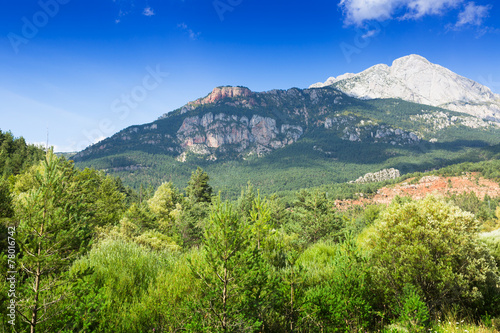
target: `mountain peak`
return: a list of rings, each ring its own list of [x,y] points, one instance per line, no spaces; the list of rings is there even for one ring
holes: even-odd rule
[[[407,101],[441,107],[451,110],[470,114],[478,117],[500,122],[500,96],[492,93],[490,89],[474,81],[459,75],[439,65],[432,63],[420,55],[413,54],[395,59],[390,67],[384,64],[375,65],[362,72],[355,74],[347,74],[341,75],[336,78],[330,77],[325,83],[317,83],[309,87],[316,88],[332,85],[343,92],[354,97],[364,99],[387,98],[399,98]]]
[[[394,60],[392,64],[392,66],[403,64],[416,63],[422,63],[431,64],[425,57],[415,54],[409,54],[411,55],[404,56]]]
[[[210,94],[204,98],[201,98],[189,103],[193,105],[200,105],[214,103],[227,97],[231,98],[238,97],[248,97],[254,94],[249,88],[239,86],[233,87],[235,86],[220,86],[214,88]]]

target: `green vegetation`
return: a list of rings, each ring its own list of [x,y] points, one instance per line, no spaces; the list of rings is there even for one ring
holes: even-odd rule
[[[11,132],[2,132],[0,129],[0,168],[1,172],[0,177],[6,178],[11,175],[16,175],[34,163],[42,159],[44,153],[43,149],[34,145],[28,145],[23,137],[15,138]]]
[[[500,321],[500,249],[500,198],[479,198],[471,194],[457,195],[446,200],[430,197],[417,201],[400,197],[388,206],[371,206],[343,211],[335,210],[334,199],[374,192],[381,186],[428,174],[413,173],[382,183],[329,185],[277,195],[264,196],[253,184],[246,184],[235,200],[228,201],[213,193],[211,173],[194,167],[182,187],[168,181],[152,190],[139,189],[139,193],[123,186],[120,180],[93,169],[78,170],[73,163],[48,152],[41,161],[0,183],[0,214],[3,234],[0,240],[4,262],[1,273],[9,278],[8,258],[15,266],[16,317],[13,322],[4,310],[0,314],[2,331],[63,332],[309,332],[493,332]],[[474,164],[465,163],[436,170],[433,174],[459,174],[473,170],[495,178],[498,159]],[[0,303],[5,310],[10,303],[11,280],[3,279],[0,285]],[[15,256],[8,257],[8,235],[15,239]],[[8,227],[16,227],[11,236]]]

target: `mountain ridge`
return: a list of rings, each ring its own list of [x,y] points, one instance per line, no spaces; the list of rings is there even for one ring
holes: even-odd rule
[[[357,74],[349,73],[329,78],[323,83],[319,82],[310,86],[310,88],[319,88],[327,86],[332,86],[353,97],[364,99],[385,98],[400,98],[407,101],[431,105],[459,112],[467,113],[480,118],[500,123],[500,95],[493,93],[491,89],[472,80],[459,75],[442,66],[432,63],[422,56],[413,54],[393,60],[391,67],[385,64],[377,64]]]
[[[478,161],[496,155],[496,150],[490,146],[500,144],[500,130],[496,123],[471,115],[433,106],[406,101],[400,98],[374,99],[359,99],[346,94],[334,85],[322,87],[302,89],[296,88],[255,92],[245,87],[216,87],[205,96],[192,101],[177,109],[163,115],[151,123],[131,126],[89,147],[72,157],[79,167],[94,167],[123,178],[125,183],[136,187],[145,182],[159,185],[165,181],[173,181],[178,186],[189,179],[192,169],[201,166],[211,175],[215,188],[223,189],[235,197],[250,180],[264,191],[291,191],[306,187],[319,186],[328,182],[345,182],[354,180],[367,173],[389,168],[399,169],[402,173],[427,170],[469,160]],[[371,72],[387,71],[387,64],[373,67]]]

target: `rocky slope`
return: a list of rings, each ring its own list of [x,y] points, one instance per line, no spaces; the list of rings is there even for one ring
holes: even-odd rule
[[[440,197],[447,197],[473,192],[478,198],[483,199],[485,195],[495,198],[500,196],[500,185],[496,182],[492,180],[483,178],[479,174],[469,173],[467,175],[450,177],[438,176],[427,176],[417,179],[411,178],[401,183],[390,186],[380,188],[372,198],[360,198],[353,200],[337,200],[335,205],[339,208],[346,209],[356,205],[361,205],[365,206],[373,204],[390,204],[396,196],[403,197],[410,197],[416,200],[425,198],[428,194]]]
[[[407,101],[435,106],[469,114],[479,118],[494,121],[500,123],[500,95],[493,93],[489,88],[469,79],[456,74],[440,65],[434,64],[419,55],[410,55],[394,60],[393,65],[378,64],[360,73],[355,74],[349,73],[336,77],[330,77],[326,82],[313,84],[309,88],[316,88],[328,86],[333,86],[351,96],[364,99],[383,98],[400,98]]]
[[[475,130],[469,133],[459,134],[457,138],[468,139],[474,133],[480,140],[485,135],[493,138],[491,144],[500,141],[491,122],[480,120],[475,117],[424,105],[389,99],[365,101],[351,97],[332,87],[304,89],[273,90],[266,92],[254,92],[244,87],[217,87],[209,94],[163,116],[153,123],[129,127],[73,156],[76,162],[128,151],[141,151],[165,154],[175,157],[179,161],[184,162],[192,155],[208,160],[247,158],[252,155],[262,156],[295,143],[306,136],[314,136],[317,143],[313,149],[332,155],[329,142],[333,139],[363,144],[388,144],[394,146],[414,146],[424,141],[441,142],[452,139],[447,132],[466,129]]]
[[[205,155],[210,155],[210,159],[217,159],[212,153],[210,148],[216,149],[232,145],[232,149],[238,152],[243,152],[253,144],[255,145],[254,151],[259,155],[292,143],[299,139],[303,133],[303,128],[298,125],[283,124],[278,128],[275,119],[268,117],[263,117],[256,114],[249,119],[247,116],[229,115],[222,113],[214,115],[211,111],[201,116],[186,117],[177,132],[177,137],[181,147],[184,151],[178,159],[184,162],[187,151]]]

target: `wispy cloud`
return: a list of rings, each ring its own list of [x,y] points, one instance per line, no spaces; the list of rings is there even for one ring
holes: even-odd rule
[[[485,19],[489,17],[489,13],[492,8],[492,5],[477,5],[473,2],[468,2],[463,8],[461,12],[458,15],[456,23],[451,23],[446,26],[448,31],[458,31],[466,29],[474,29],[476,32],[476,38],[479,38],[486,34],[500,34],[500,29],[494,27],[488,26],[484,24]]]
[[[443,15],[449,10],[457,7],[463,3],[463,0],[341,0],[339,5],[344,15],[344,23],[347,25],[353,25],[362,26],[366,21],[373,20],[381,21],[391,19],[405,20],[412,19],[417,19],[427,15]]]
[[[363,39],[369,38],[375,35],[380,31],[378,30],[370,30],[368,31],[360,37]]]
[[[200,32],[195,32],[191,29],[183,22],[183,23],[178,24],[177,27],[185,31],[188,35],[191,40],[197,40],[200,34]]]
[[[141,1],[135,0],[111,0],[117,5],[119,9],[118,16],[115,20],[115,23],[121,23],[122,18],[130,14],[138,14],[140,9],[141,8],[145,8],[140,13],[143,15],[148,17],[153,16],[156,14],[153,8],[149,7],[148,1],[140,0]]]
[[[143,15],[146,16],[153,16],[155,15],[154,10],[150,7],[146,7],[143,11]]]
[[[473,2],[468,2],[463,11],[458,15],[458,20],[455,27],[459,27],[467,25],[481,26],[485,18],[489,17],[489,12],[493,6],[489,5],[484,6],[482,5],[477,5]]]

